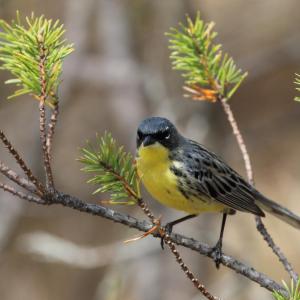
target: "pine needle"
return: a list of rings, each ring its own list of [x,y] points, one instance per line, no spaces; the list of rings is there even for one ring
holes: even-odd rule
[[[89,142],[87,147],[81,149],[82,156],[78,160],[85,165],[82,169],[84,172],[93,174],[91,178],[87,182],[98,186],[93,194],[101,193],[110,192],[110,200],[105,202],[112,204],[126,204],[128,205],[135,204],[140,197],[139,192],[139,186],[140,182],[137,175],[136,169],[133,162],[133,158],[131,154],[124,151],[123,146],[118,146],[110,133],[105,133],[103,137],[98,137],[97,135],[96,147],[93,147]]]
[[[189,96],[194,100],[206,100],[214,102],[219,98],[231,98],[247,75],[247,73],[243,73],[235,64],[232,58],[225,54],[223,55],[220,44],[214,43],[217,33],[213,30],[214,26],[214,22],[206,23],[200,18],[199,11],[194,22],[188,15],[186,19],[186,25],[180,23],[178,28],[171,28],[169,33],[168,33],[171,53],[170,58],[174,69],[181,71],[185,81],[185,89],[189,92]]]
[[[50,19],[46,19],[44,16],[36,17],[33,14],[25,19],[25,25],[21,23],[19,13],[17,12],[16,20],[13,20],[10,24],[3,20],[0,20],[0,62],[2,62],[1,69],[9,71],[13,78],[6,81],[6,84],[14,84],[17,88],[15,92],[7,98],[12,99],[21,95],[28,94],[32,94],[36,100],[41,94],[41,89],[39,67],[39,57],[41,44],[45,50],[45,80],[47,83],[47,97],[46,104],[53,106],[57,98],[57,90],[61,81],[62,65],[64,58],[70,54],[74,50],[72,45],[66,43],[63,37],[65,31],[59,21],[54,22]]]

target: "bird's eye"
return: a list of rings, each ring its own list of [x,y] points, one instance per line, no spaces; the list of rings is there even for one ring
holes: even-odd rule
[[[170,132],[167,130],[163,131],[161,131],[156,134],[157,139],[160,140],[169,139],[170,137]]]

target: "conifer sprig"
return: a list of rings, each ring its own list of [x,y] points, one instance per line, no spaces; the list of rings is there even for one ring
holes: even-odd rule
[[[274,291],[273,294],[274,299],[279,300],[300,300],[300,278],[295,284],[294,280],[291,280],[291,286],[289,287],[286,283],[285,281],[282,281],[284,287],[288,296],[287,297],[281,294],[280,292]]]
[[[214,43],[217,33],[213,30],[214,22],[206,23],[200,18],[200,13],[198,13],[194,22],[187,15],[187,25],[180,23],[178,28],[172,28],[168,34],[171,52],[170,58],[174,69],[182,71],[182,75],[185,79],[185,90],[189,92],[189,96],[195,100],[209,100],[214,102],[219,98],[224,98],[228,100],[238,88],[243,80],[248,74],[242,72],[235,64],[232,58],[227,55],[222,53],[220,44]]]
[[[93,194],[107,192],[110,194],[110,199],[108,202],[112,204],[135,204],[140,197],[139,182],[133,158],[131,154],[124,151],[123,146],[118,146],[110,133],[105,133],[103,137],[97,137],[97,146],[93,147],[89,142],[87,147],[80,150],[82,154],[78,161],[82,162],[85,166],[81,169],[85,172],[94,174],[87,182],[92,184],[101,185],[94,192]]]
[[[33,13],[30,17],[26,17],[26,25],[22,24],[18,12],[16,19],[12,21],[11,25],[3,20],[0,20],[0,61],[2,61],[1,69],[7,70],[13,75],[12,79],[6,81],[7,84],[14,84],[19,88],[8,98],[13,98],[25,94],[32,94],[38,101],[42,91],[39,67],[41,49],[43,49],[45,65],[45,71],[46,93],[47,95],[46,104],[51,105],[57,101],[57,90],[60,83],[60,79],[62,71],[62,60],[74,50],[71,44],[67,44],[63,37],[65,31],[59,21],[54,22],[50,19],[47,19],[43,16],[36,18]]]
[[[295,82],[294,82],[296,86],[296,90],[300,92],[300,74],[297,74],[296,72],[295,77]],[[294,99],[297,101],[300,101],[300,96],[296,96]]]

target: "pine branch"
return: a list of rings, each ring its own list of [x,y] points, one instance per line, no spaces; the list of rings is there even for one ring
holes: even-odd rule
[[[36,18],[33,14],[26,18],[26,25],[23,25],[20,19],[19,12],[11,25],[0,19],[0,29],[3,29],[0,33],[0,60],[2,64],[1,68],[10,72],[14,78],[5,82],[9,84],[15,84],[19,89],[12,95],[8,98],[12,98],[26,94],[30,94],[39,101],[40,121],[40,135],[46,178],[46,184],[47,188],[54,188],[53,177],[50,164],[51,150],[51,145],[58,112],[58,88],[61,81],[62,65],[63,59],[73,51],[72,44],[67,44],[63,38],[64,32],[63,25],[59,25],[59,21],[54,22],[43,17]],[[54,109],[49,124],[47,124],[45,106],[46,104]],[[45,130],[49,127],[49,133]]]
[[[185,79],[185,85],[184,89],[189,92],[188,96],[195,100],[208,100],[214,102],[219,98],[223,98],[230,99],[247,75],[237,68],[232,58],[227,55],[222,53],[220,44],[213,43],[217,33],[213,30],[214,22],[206,23],[200,18],[199,11],[194,22],[187,15],[187,25],[180,23],[178,28],[172,28],[168,34],[171,52],[170,58],[174,69],[182,71],[182,75]]]
[[[181,23],[179,29],[172,28],[170,34],[170,47],[172,51],[170,56],[174,69],[182,71],[182,75],[185,79],[186,88],[193,100],[209,100],[213,102],[218,101],[222,106],[235,136],[243,157],[249,182],[254,185],[253,173],[250,158],[244,140],[229,104],[227,102],[240,85],[247,73],[242,74],[241,70],[237,69],[232,59],[226,54],[222,56],[221,50],[221,45],[211,43],[218,34],[212,30],[214,23],[204,23],[200,18],[199,12],[194,23],[188,16],[186,26]],[[291,277],[297,280],[298,276],[287,259],[279,248],[275,243],[262,222],[261,218],[256,217],[256,227],[271,248]],[[296,83],[300,85],[300,79],[297,74]]]
[[[59,21],[54,22],[43,17],[36,18],[33,13],[30,17],[26,17],[26,27],[22,23],[18,12],[15,20],[13,20],[11,25],[0,19],[0,28],[3,32],[0,32],[0,61],[2,61],[1,69],[7,70],[13,75],[12,79],[6,81],[7,84],[15,84],[18,89],[9,97],[10,99],[25,94],[32,94],[36,100],[40,100],[40,95],[44,93],[46,97],[45,102],[48,105],[53,107],[57,100],[57,93],[58,87],[61,81],[62,65],[63,59],[73,51],[72,45],[67,43],[63,39],[64,32],[63,25],[59,25]],[[44,49],[47,60],[45,61],[44,72],[46,86],[42,87],[40,83],[40,59],[40,44],[41,40],[43,41]]]
[[[129,215],[127,215],[103,206],[95,204],[90,204],[70,195],[56,191],[48,194],[46,203],[39,202],[38,204],[48,205],[59,204],[66,207],[74,209],[78,211],[105,218],[114,222],[119,223],[143,232],[148,232],[153,226],[153,224],[148,222],[139,220]],[[272,292],[277,291],[287,296],[286,290],[280,285],[266,275],[257,271],[252,267],[246,265],[229,255],[223,254],[221,260],[221,264],[231,269]],[[171,241],[176,244],[195,251],[200,254],[208,257],[214,259],[212,252],[212,248],[207,245],[196,240],[173,232],[170,236]],[[157,238],[161,238],[160,234],[154,231],[153,236]]]
[[[116,142],[112,137],[110,133],[105,133],[103,137],[97,137],[97,145],[95,149],[89,142],[87,147],[80,150],[82,155],[78,160],[85,165],[82,169],[82,171],[93,174],[91,178],[88,182],[99,186],[94,192],[94,194],[107,192],[110,193],[110,199],[109,203],[114,204],[136,204],[140,197],[140,190],[138,178],[134,164],[134,160],[131,154],[125,152],[123,146],[117,146]]]

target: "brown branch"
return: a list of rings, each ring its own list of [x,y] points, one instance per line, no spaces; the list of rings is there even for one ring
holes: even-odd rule
[[[3,131],[0,130],[0,138],[5,146],[11,154],[15,159],[17,163],[21,168],[24,172],[28,178],[36,187],[41,193],[44,193],[44,188],[42,184],[39,181],[33,174],[19,154],[15,149],[10,142],[6,137]]]
[[[145,221],[141,221],[131,216],[113,210],[100,205],[87,203],[75,197],[56,191],[55,192],[48,194],[46,199],[36,203],[45,205],[58,204],[83,212],[102,217],[138,230],[144,232],[148,232],[153,226],[153,224]],[[286,290],[279,284],[264,274],[259,272],[253,268],[248,266],[234,258],[225,254],[223,254],[221,258],[221,264],[231,269],[272,292],[275,290],[287,296]],[[196,240],[179,234],[172,233],[170,236],[170,240],[174,243],[190,249],[210,258],[214,260],[212,248],[207,245]],[[153,233],[153,237],[161,238],[160,233]],[[29,201],[28,199],[24,199]]]
[[[254,181],[252,168],[250,159],[243,137],[239,129],[230,106],[225,98],[219,98],[225,113],[232,128],[233,133],[236,138],[239,147],[243,158],[248,179],[251,184],[254,185]],[[285,269],[293,280],[298,281],[298,274],[293,270],[292,266],[278,246],[275,244],[271,236],[266,229],[260,217],[257,216],[255,217],[257,230],[258,230],[274,253],[279,259],[279,260],[283,265]]]
[[[59,112],[59,106],[57,100],[55,104],[54,103],[54,108],[51,115],[50,121],[48,125],[48,132],[46,141],[46,145],[49,158],[50,162],[51,160],[51,154],[53,137],[55,132],[55,128],[57,123],[57,120]]]
[[[40,83],[41,89],[39,106],[40,116],[40,141],[41,141],[45,172],[46,176],[46,184],[47,188],[54,188],[54,184],[53,179],[52,172],[50,164],[50,156],[48,152],[47,143],[46,124],[45,107],[45,103],[47,99],[47,89],[46,66],[46,62],[47,56],[46,49],[43,42],[43,37],[39,37],[39,49],[40,47],[39,61]]]
[[[36,203],[41,204],[46,204],[46,202],[40,198],[36,197],[32,195],[26,194],[16,190],[12,187],[0,182],[0,189],[4,189],[3,190],[12,194],[22,199],[27,200],[27,201]]]
[[[20,186],[21,187],[32,193],[36,193],[40,195],[38,196],[42,196],[42,193],[38,190],[36,188],[33,184],[10,169],[6,166],[0,161],[0,172],[9,179]]]

